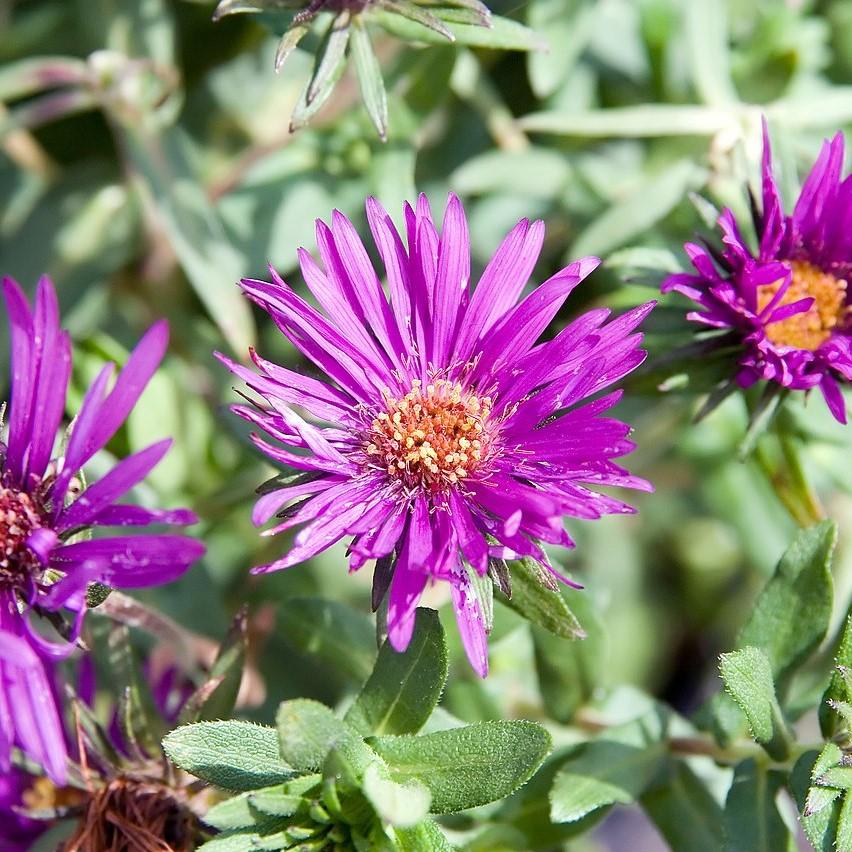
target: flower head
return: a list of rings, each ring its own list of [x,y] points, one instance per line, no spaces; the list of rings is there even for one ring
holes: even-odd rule
[[[688,315],[691,319],[717,329],[733,331],[742,344],[736,383],[746,388],[762,378],[793,390],[807,390],[819,386],[834,418],[846,423],[845,405],[838,382],[852,382],[852,284],[852,192],[852,176],[840,179],[845,150],[842,133],[824,143],[821,153],[803,186],[791,216],[784,213],[773,173],[769,139],[765,126],[762,171],[762,209],[754,216],[759,244],[755,251],[745,243],[732,211],[726,209],[718,219],[725,248],[719,253],[689,242],[685,247],[697,274],[675,274],[665,280],[662,291],[676,290],[695,300],[702,308]]]
[[[43,767],[57,784],[64,783],[66,748],[54,693],[51,661],[68,655],[81,627],[90,582],[122,589],[172,581],[202,554],[203,546],[195,540],[173,535],[91,535],[115,527],[195,523],[195,516],[187,510],[162,511],[117,502],[146,476],[167,451],[171,441],[163,441],[122,460],[97,482],[83,486],[81,470],[119,429],[149,381],[165,352],[168,335],[166,324],[158,323],[143,337],[109,391],[114,366],[106,365],[86,393],[62,454],[54,457],[54,446],[64,412],[71,365],[70,339],[60,326],[56,295],[50,280],[40,280],[33,311],[17,283],[5,278],[3,288],[11,330],[11,399],[5,443],[0,442],[0,767],[8,770],[10,749],[15,744]],[[60,646],[46,639],[31,623],[31,615],[66,609],[76,614],[68,643]]]
[[[264,431],[276,444],[256,435],[253,440],[271,458],[305,474],[261,496],[253,512],[256,524],[283,518],[268,534],[301,527],[289,552],[257,573],[286,568],[315,555],[346,536],[349,540],[350,568],[357,571],[370,559],[392,561],[388,616],[389,640],[398,651],[408,646],[420,594],[430,581],[447,580],[468,656],[481,676],[487,673],[486,630],[467,568],[484,575],[492,558],[531,557],[550,567],[541,543],[573,546],[561,520],[566,515],[588,519],[633,510],[618,499],[593,492],[590,484],[650,488],[612,461],[632,450],[628,425],[601,415],[619,401],[619,391],[581,403],[634,369],[645,358],[634,330],[653,305],[644,305],[606,324],[610,311],[598,308],[578,318],[549,342],[537,342],[570,292],[597,266],[597,258],[586,258],[572,264],[520,299],[543,243],[543,223],[522,220],[505,239],[475,288],[470,288],[470,249],[465,215],[459,200],[451,195],[439,235],[424,196],[414,209],[405,205],[406,243],[375,199],[367,200],[368,221],[386,271],[389,299],[351,222],[335,210],[330,227],[317,221],[317,242],[324,269],[304,250],[298,251],[304,278],[321,309],[303,300],[272,269],[273,283],[243,280],[244,292],[268,312],[284,335],[328,377],[322,382],[252,355],[258,374],[220,356],[264,401],[260,405],[235,405],[235,412]]]

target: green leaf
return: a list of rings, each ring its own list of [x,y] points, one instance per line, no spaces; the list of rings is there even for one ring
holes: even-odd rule
[[[687,53],[691,66],[694,86],[702,100],[712,106],[723,106],[737,103],[738,97],[730,76],[730,55],[728,44],[726,5],[722,3],[693,2],[685,5],[686,43]]]
[[[723,833],[723,812],[719,805],[690,767],[681,761],[672,762],[669,777],[642,796],[643,807],[669,845],[672,852],[717,852],[724,848]]]
[[[852,612],[848,612],[835,658],[836,667],[832,673],[831,678],[818,711],[821,732],[827,740],[836,734],[844,723],[844,717],[828,702],[837,702],[852,698],[841,670],[852,668]]]
[[[242,356],[254,342],[255,330],[247,300],[242,297],[237,284],[243,274],[244,260],[231,244],[191,165],[187,152],[188,141],[179,128],[169,128],[156,135],[135,127],[120,126],[134,172],[155,205],[166,236],[197,295],[234,351]]]
[[[629,242],[664,218],[685,196],[688,190],[699,188],[706,179],[707,173],[691,160],[681,159],[671,164],[660,173],[643,179],[634,190],[610,207],[583,229],[571,246],[570,253],[572,257],[594,254],[602,255]]]
[[[490,27],[476,26],[446,22],[445,27],[458,45],[508,50],[528,51],[541,49],[545,43],[541,37],[526,27],[510,19],[492,15]],[[402,39],[429,44],[446,44],[446,37],[425,25],[397,14],[389,9],[373,8],[370,12],[370,19],[390,33]]]
[[[375,628],[369,616],[339,602],[314,598],[290,598],[281,603],[279,620],[284,637],[299,650],[360,683],[370,676],[376,657]]]
[[[765,766],[759,766],[754,759],[747,759],[736,766],[734,778],[726,799],[724,824],[725,832],[725,852],[795,852],[796,847],[794,839],[779,812],[776,803],[777,794],[785,785],[786,777],[785,773],[767,770]]]
[[[412,827],[428,816],[431,801],[431,794],[428,788],[418,780],[413,778],[401,784],[393,781],[386,766],[377,762],[368,766],[365,772],[362,787],[363,792],[375,809],[380,818],[394,826]]]
[[[852,796],[848,792],[844,797],[840,810],[837,823],[835,846],[838,852],[843,852],[843,850],[852,850]]]
[[[269,816],[286,817],[293,815],[301,807],[307,804],[305,799],[285,793],[283,785],[276,785],[263,789],[246,792],[215,805],[205,813],[203,819],[206,824],[221,831],[253,827],[260,821]]]
[[[639,720],[619,729],[611,729],[605,736],[582,745],[566,762],[556,776],[549,795],[551,820],[556,823],[573,822],[600,808],[617,803],[632,804],[650,784],[663,766],[666,755],[665,745],[649,729],[645,721]]]
[[[792,675],[817,647],[825,636],[831,613],[833,597],[833,581],[830,570],[837,532],[833,521],[825,521],[808,529],[800,531],[779,562],[773,575],[760,594],[751,615],[739,634],[736,645],[740,648],[750,645],[759,647],[769,659],[773,679],[782,698]],[[742,724],[742,716],[726,695],[716,696],[712,704],[717,734],[724,742],[736,735]]]
[[[277,48],[274,60],[274,67],[276,72],[280,72],[289,57],[302,39],[309,31],[309,26],[296,24],[291,26],[284,34],[280,40]]]
[[[276,724],[279,736],[281,756],[286,763],[303,772],[315,771],[321,768],[329,752],[340,745],[357,738],[355,731],[323,704],[309,699],[295,699],[282,702],[276,714]]]
[[[789,785],[800,811],[800,822],[808,839],[817,852],[837,852],[834,845],[835,831],[841,808],[841,800],[835,796],[831,803],[810,812],[807,808],[808,795],[815,774],[818,777],[823,759],[818,751],[813,750],[802,755],[794,766],[790,776]],[[841,751],[833,744],[827,744],[837,751],[838,757]]]
[[[224,789],[239,792],[261,788],[285,782],[294,776],[294,770],[280,758],[278,735],[275,729],[241,721],[214,721],[197,723],[180,727],[169,733],[163,740],[163,749],[173,763],[199,778]]]
[[[117,713],[120,727],[125,740],[138,757],[155,756],[159,751],[159,738],[162,733],[163,723],[157,712],[147,683],[141,676],[131,643],[129,629],[123,625],[115,625],[109,633],[109,659],[110,671],[115,680],[117,693],[120,697]]]
[[[396,828],[396,842],[397,852],[423,852],[427,850],[431,852],[453,852],[454,848],[440,829],[432,820],[427,819],[412,828]]]
[[[443,20],[427,9],[410,0],[387,0],[383,7],[390,13],[394,14],[418,26],[425,28],[446,40],[454,41],[454,37],[447,28]]]
[[[494,721],[417,736],[378,737],[371,740],[372,747],[389,765],[392,778],[401,784],[413,778],[425,783],[432,793],[432,813],[451,813],[500,799],[512,792],[528,780],[545,758],[551,747],[551,737],[543,728],[529,721]]]
[[[447,677],[448,665],[446,642],[437,612],[429,609],[418,608],[412,641],[404,653],[397,653],[386,640],[381,649],[373,672],[357,698],[345,715],[345,721],[364,736],[369,735],[416,733],[427,721],[439,699]]]
[[[596,5],[588,0],[534,0],[528,4],[528,22],[532,30],[547,34],[552,46],[549,51],[531,51],[527,57],[527,68],[531,87],[538,98],[544,98],[554,93],[564,84],[592,36],[597,15]]]
[[[510,562],[512,595],[510,599],[498,591],[497,596],[500,601],[533,623],[560,637],[570,639],[583,639],[586,634],[557,588],[543,568],[534,560],[530,558]]]
[[[781,688],[800,664],[806,660],[824,638],[831,614],[833,594],[833,583],[830,567],[837,536],[836,524],[832,521],[825,521],[808,529],[800,531],[780,560],[773,576],[764,588],[748,621],[738,636],[737,647],[756,645],[768,656],[774,678]]]
[[[388,114],[387,97],[380,65],[372,47],[369,36],[360,18],[356,18],[351,27],[351,52],[358,77],[362,97],[368,113],[381,139],[385,140],[387,136]]]
[[[604,658],[604,628],[595,610],[590,593],[577,593],[572,590],[563,590],[562,595],[572,595],[572,605],[577,616],[587,631],[587,637],[581,642],[569,640],[556,636],[536,625],[532,625],[532,637],[539,688],[547,713],[558,722],[568,723],[578,708],[590,698],[602,675]]]
[[[346,61],[346,51],[351,31],[348,13],[343,13],[334,18],[317,53],[313,74],[306,85],[292,114],[290,126],[293,131],[302,127],[316,114],[329,98],[345,67]]]
[[[182,723],[226,718],[231,715],[235,706],[242,679],[248,643],[247,625],[247,610],[244,606],[236,615],[227,635],[221,645],[207,680],[188,701],[181,716]]]
[[[790,735],[777,700],[770,662],[762,650],[753,646],[748,646],[740,650],[720,655],[720,671],[727,690],[746,716],[754,738],[763,745],[771,756],[782,761],[789,753]]]

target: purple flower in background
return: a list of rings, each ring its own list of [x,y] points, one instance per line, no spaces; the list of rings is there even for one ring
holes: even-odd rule
[[[54,443],[61,424],[71,366],[70,339],[60,326],[56,293],[45,277],[39,283],[33,311],[17,283],[5,278],[3,288],[11,332],[11,395],[6,443],[0,443],[0,728],[0,769],[8,771],[11,746],[18,746],[60,786],[64,783],[67,750],[54,689],[51,661],[69,654],[81,627],[87,586],[93,581],[124,589],[172,581],[203,553],[203,546],[195,540],[173,535],[80,535],[88,530],[115,527],[195,523],[196,517],[188,510],[158,511],[116,502],[145,477],[166,452],[171,441],[163,441],[118,462],[106,476],[84,488],[78,473],[115,434],[137,401],[165,353],[168,336],[166,323],[157,323],[146,333],[109,390],[115,366],[106,365],[86,393],[61,456],[53,458]],[[46,639],[31,622],[32,613],[64,609],[76,613],[70,642],[60,646]]]
[[[765,124],[762,172],[762,211],[754,217],[760,247],[755,254],[744,241],[732,212],[726,209],[718,219],[725,247],[719,254],[690,242],[684,247],[698,274],[674,274],[663,283],[663,292],[675,290],[695,300],[702,308],[687,317],[717,329],[733,329],[742,339],[743,350],[736,382],[745,388],[762,379],[776,382],[787,389],[808,390],[818,385],[834,418],[846,423],[845,403],[838,383],[852,381],[852,262],[852,176],[841,179],[845,141],[840,133],[824,144],[816,162],[804,184],[791,216],[784,215],[773,172],[769,139]]]
[[[389,299],[351,222],[335,210],[330,227],[317,221],[317,239],[323,270],[303,248],[298,252],[304,279],[322,309],[313,308],[272,271],[274,284],[244,279],[244,292],[269,313],[282,333],[329,378],[325,383],[251,355],[260,375],[220,356],[267,404],[234,406],[235,412],[293,451],[252,436],[268,457],[305,473],[294,482],[262,495],[253,512],[259,526],[278,514],[284,520],[266,534],[302,525],[291,550],[278,561],[253,569],[260,573],[286,568],[311,557],[347,536],[352,572],[374,558],[392,566],[388,603],[389,640],[398,651],[408,647],[419,597],[430,580],[447,580],[467,656],[481,677],[488,672],[486,629],[467,567],[484,576],[490,559],[532,557],[564,580],[551,566],[541,544],[573,545],[562,524],[565,515],[588,519],[633,510],[618,499],[591,491],[589,486],[651,487],[611,461],[633,450],[628,425],[601,415],[620,400],[617,391],[577,405],[632,371],[645,358],[635,329],[654,304],[643,305],[606,324],[610,311],[598,308],[578,318],[548,343],[536,343],[572,290],[599,264],[595,257],[573,263],[520,299],[543,244],[544,223],[521,220],[505,239],[475,288],[470,288],[470,248],[467,224],[460,200],[451,195],[440,235],[424,195],[415,209],[405,205],[406,244],[377,200],[367,200],[368,223],[386,271]],[[294,408],[305,410],[318,424],[305,420]]]
[[[27,801],[28,794],[32,795],[33,785],[39,785],[39,780],[18,769],[14,768],[10,771],[0,774],[0,852],[28,852],[35,840],[50,826],[47,822],[31,819],[21,815],[16,809],[25,809],[33,803]]]

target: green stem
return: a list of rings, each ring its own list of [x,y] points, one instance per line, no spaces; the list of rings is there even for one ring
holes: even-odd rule
[[[478,60],[471,51],[460,51],[451,80],[451,85],[456,95],[468,102],[484,121],[497,147],[502,150],[515,152],[527,150],[530,145],[530,141],[501,97],[499,92],[484,73]]]

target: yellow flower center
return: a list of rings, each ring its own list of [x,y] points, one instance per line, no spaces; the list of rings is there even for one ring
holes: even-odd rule
[[[835,328],[844,326],[852,316],[852,309],[846,302],[847,282],[822,271],[817,267],[805,261],[792,261],[788,263],[792,273],[792,282],[776,308],[809,297],[814,298],[814,303],[807,311],[796,314],[786,319],[766,326],[766,336],[775,344],[811,351],[815,350],[830,337]],[[771,301],[783,283],[779,281],[758,287],[758,311],[763,310]]]
[[[460,383],[437,379],[424,387],[420,381],[414,380],[412,390],[400,399],[386,397],[386,409],[372,420],[365,450],[368,456],[387,470],[388,475],[401,480],[408,486],[420,486],[432,491],[445,489],[468,477],[488,458],[492,443],[488,425],[493,403],[488,396],[480,397],[465,391]]]

